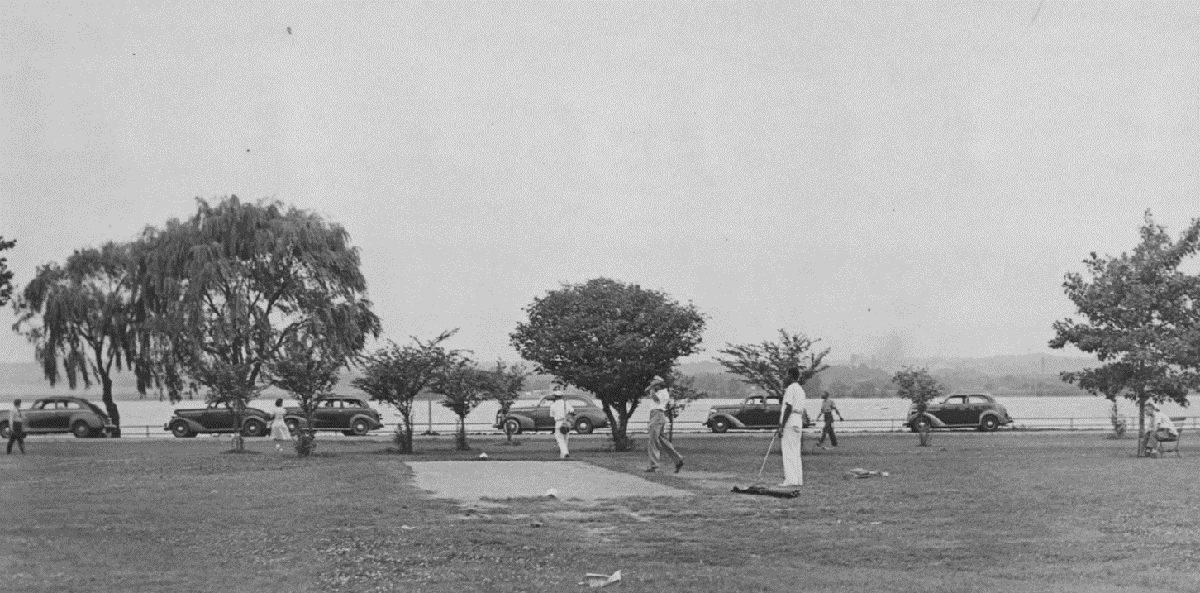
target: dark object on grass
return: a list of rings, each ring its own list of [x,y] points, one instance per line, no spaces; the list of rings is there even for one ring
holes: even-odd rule
[[[747,487],[734,486],[731,492],[743,494],[758,495],[763,495],[781,498],[797,498],[800,494],[799,490],[780,487],[773,487],[756,485],[752,485]]]

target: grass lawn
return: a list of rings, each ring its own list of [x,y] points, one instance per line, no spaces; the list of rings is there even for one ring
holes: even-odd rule
[[[766,449],[768,434],[677,435],[676,444],[688,461],[682,477],[654,473],[649,479],[692,491],[695,496],[618,499],[596,503],[525,498],[464,504],[431,498],[414,487],[407,460],[472,459],[483,449],[494,459],[554,459],[556,450],[550,435],[521,435],[518,446],[504,446],[502,438],[472,437],[473,453],[453,453],[450,438],[418,439],[419,454],[405,457],[385,452],[388,442],[351,439],[319,440],[319,456],[305,460],[277,454],[267,440],[248,440],[249,455],[226,454],[228,440],[28,440],[29,455],[0,457],[0,590],[29,592],[100,591],[447,591],[580,591],[584,573],[622,571],[626,591],[1198,591],[1200,578],[1200,446],[1184,443],[1183,458],[1135,459],[1133,439],[1111,441],[1096,433],[937,433],[930,448],[919,448],[912,434],[848,434],[838,448],[806,455],[803,495],[791,500],[730,494],[729,486],[753,482]],[[606,436],[572,439],[573,458],[642,477],[645,453],[608,453]],[[853,467],[889,471],[888,478],[842,479]],[[773,482],[782,478],[777,451],[767,465]]]

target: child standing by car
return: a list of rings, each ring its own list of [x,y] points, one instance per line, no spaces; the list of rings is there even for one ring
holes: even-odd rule
[[[9,437],[7,443],[7,454],[11,454],[14,442],[18,444],[22,454],[26,453],[24,445],[24,439],[23,416],[20,409],[21,399],[14,399],[9,416]]]
[[[292,442],[292,437],[286,423],[285,418],[286,411],[283,405],[283,399],[279,398],[275,402],[274,414],[272,420],[271,434],[277,450],[282,452],[283,449],[282,442]]]
[[[554,434],[560,453],[560,459],[570,459],[568,443],[569,435],[571,428],[571,417],[574,411],[574,406],[564,398],[561,389],[555,389],[552,394],[552,402],[550,406],[550,411],[555,423]]]

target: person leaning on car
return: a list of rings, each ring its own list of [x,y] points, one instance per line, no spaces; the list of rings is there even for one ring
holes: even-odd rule
[[[20,409],[21,399],[15,399],[12,404],[9,416],[9,428],[10,434],[7,443],[7,454],[11,454],[14,442],[18,444],[22,454],[26,454],[24,443],[24,427],[23,416]]]

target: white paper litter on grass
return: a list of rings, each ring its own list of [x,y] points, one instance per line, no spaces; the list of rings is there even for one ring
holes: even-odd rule
[[[586,584],[593,588],[604,587],[621,581],[621,571],[619,569],[610,575],[598,573],[585,573],[586,580],[578,584]]]

